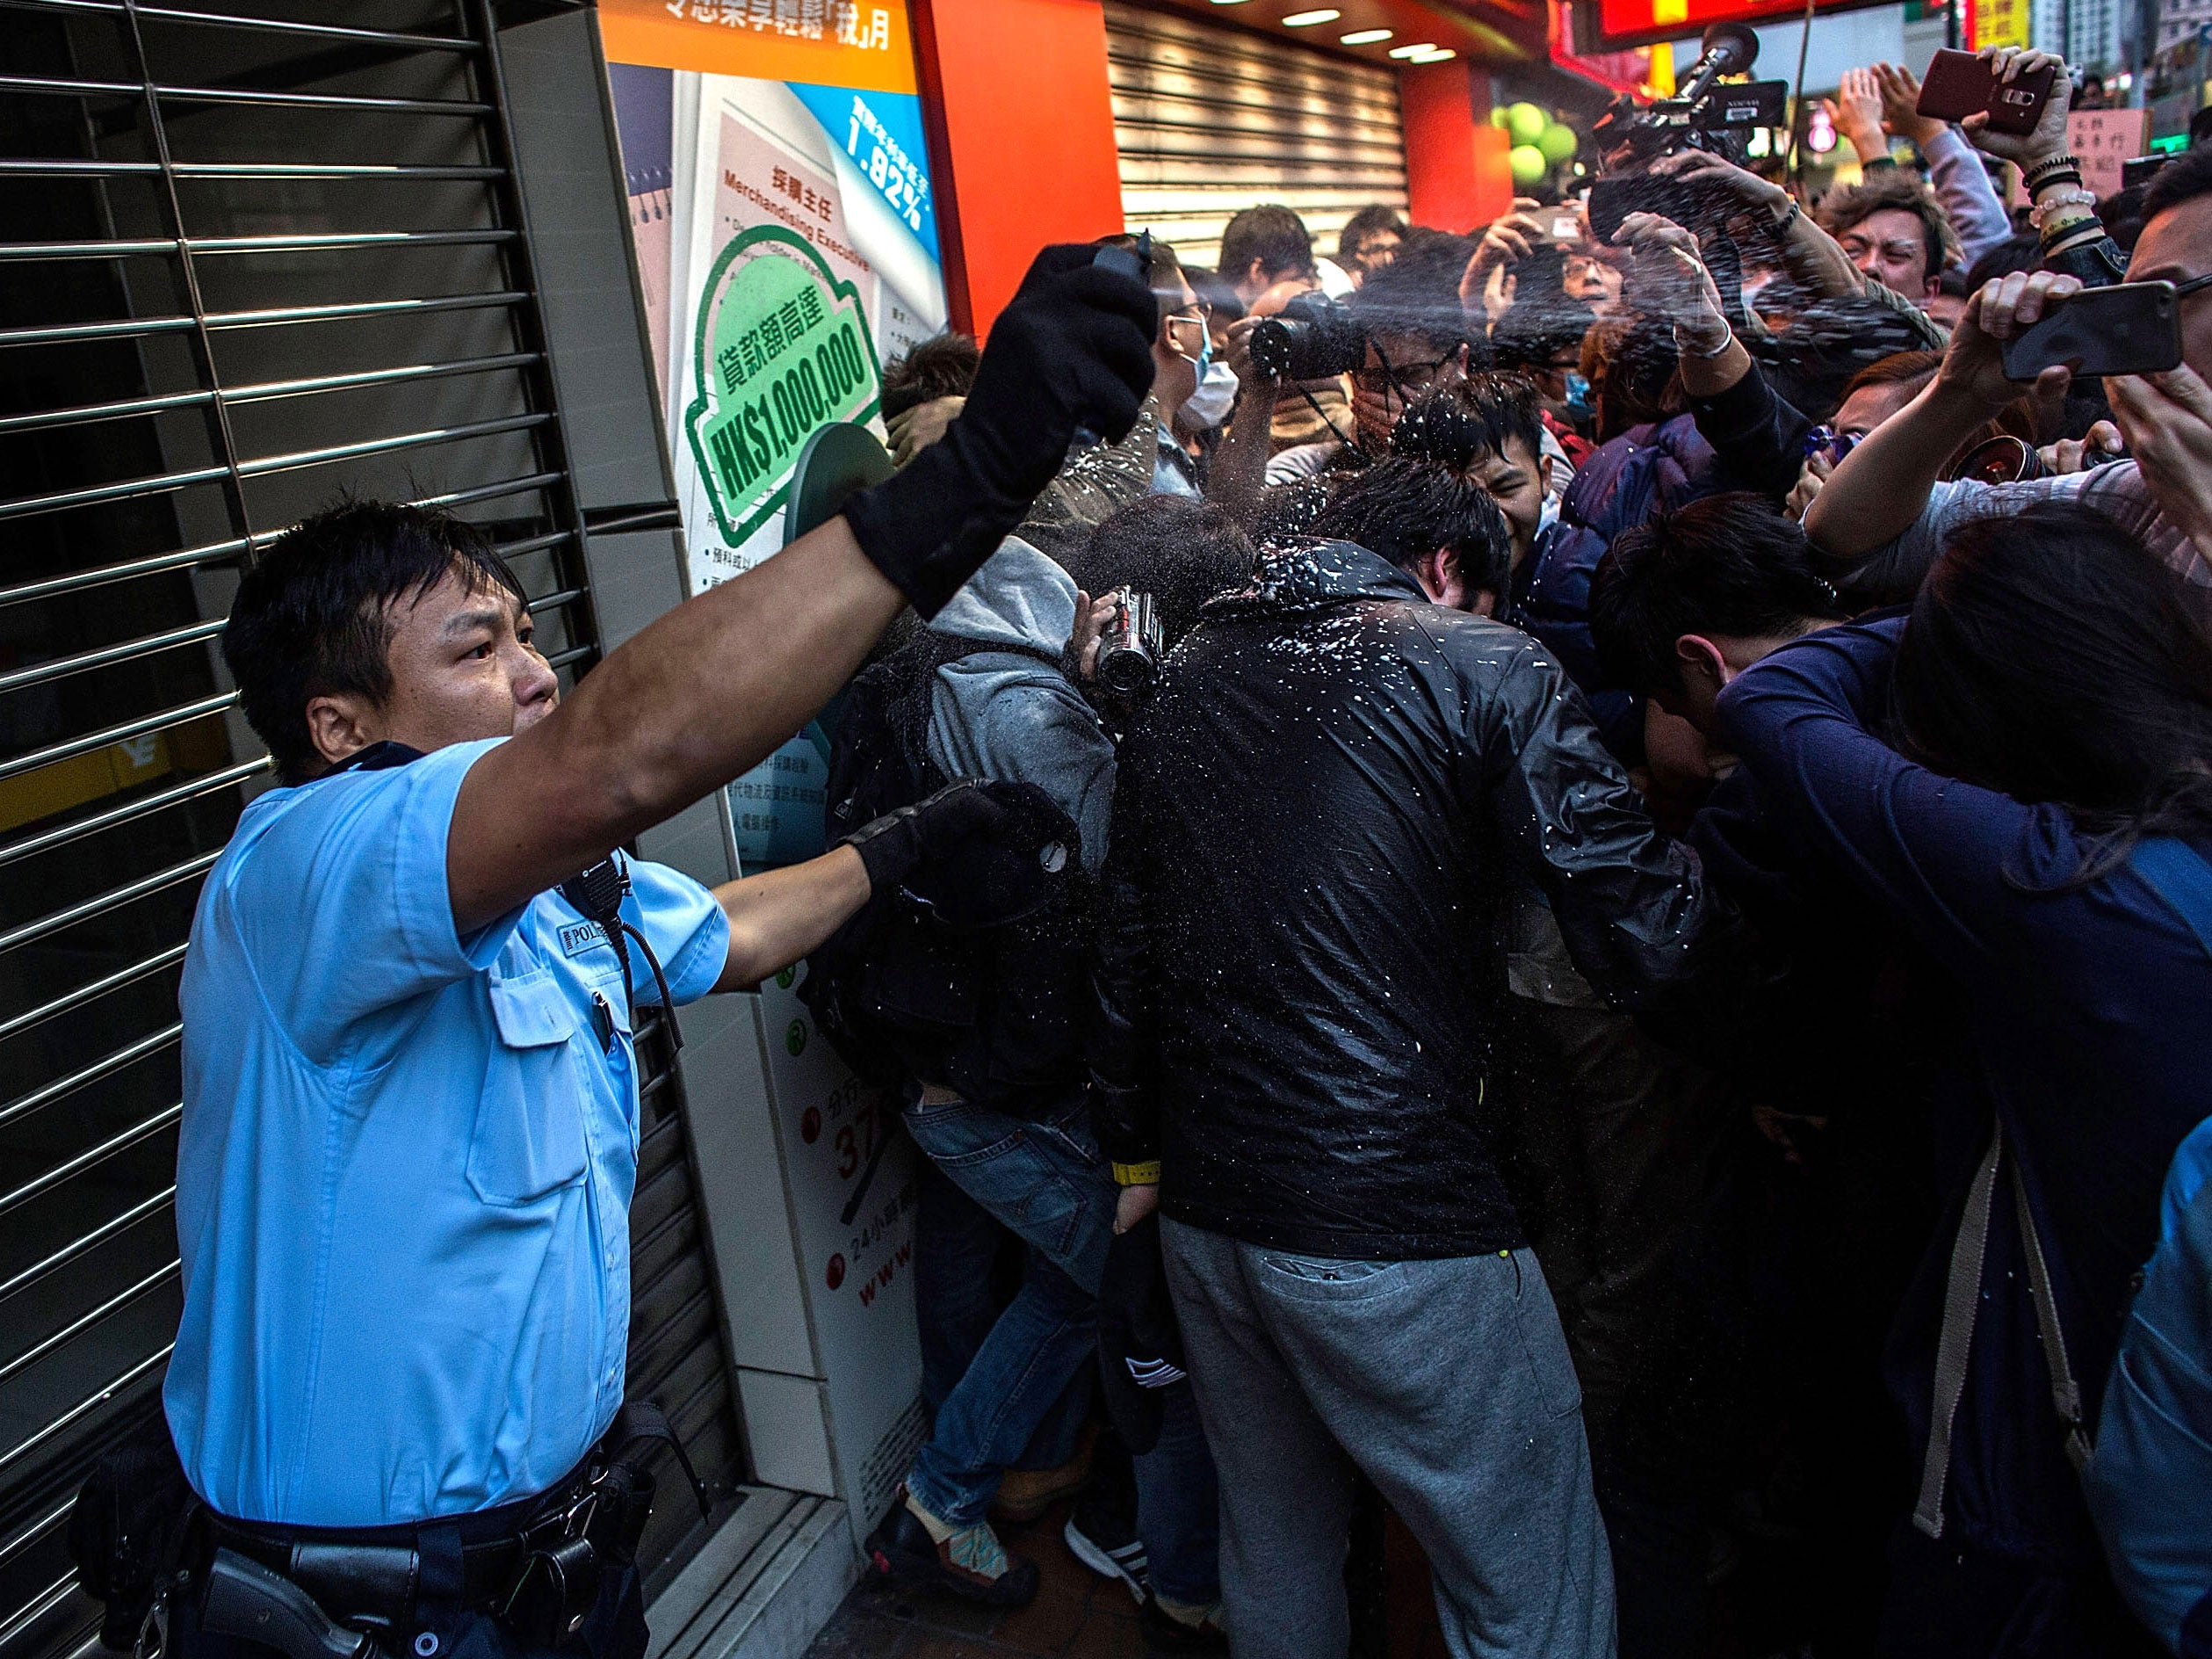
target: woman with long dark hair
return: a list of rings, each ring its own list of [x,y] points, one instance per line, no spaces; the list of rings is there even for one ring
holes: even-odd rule
[[[2154,1650],[2114,1599],[2068,1454],[2085,1446],[2128,1310],[2131,1279],[2158,1241],[2160,1184],[2181,1141],[2212,1109],[2212,665],[2195,593],[2110,519],[2073,505],[2050,504],[1961,527],[1905,618],[1825,630],[1777,651],[1733,681],[1718,699],[1723,734],[1806,841],[1899,916],[1958,982],[1968,1014],[1954,1078],[1938,1092],[1937,1153],[1950,1212],[1901,1314],[1888,1368],[1923,1468],[1912,1528],[1900,1529],[1883,1645],[1889,1653],[2064,1655]]]

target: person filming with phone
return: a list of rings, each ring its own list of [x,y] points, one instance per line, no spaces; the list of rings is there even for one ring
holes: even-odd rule
[[[1953,527],[1986,514],[2010,514],[2043,500],[2078,500],[2129,528],[2212,602],[2212,150],[2188,151],[2158,173],[2144,193],[2143,228],[2120,287],[2087,286],[2116,255],[2078,180],[2078,164],[2064,152],[2065,83],[2062,65],[2035,131],[2020,140],[1994,137],[1967,121],[1978,143],[2021,163],[2036,199],[2046,269],[1992,279],[1971,298],[1934,379],[1897,416],[1875,431],[1837,467],[1806,513],[1805,526],[1831,576],[1858,588],[1908,592],[1919,587]],[[2031,388],[2039,401],[2057,399],[2077,372],[2099,373],[2116,424],[2093,429],[2077,460],[2086,470],[2000,485],[1941,478],[1956,438]],[[2004,76],[2056,65],[2049,54],[2001,49],[1984,55]]]

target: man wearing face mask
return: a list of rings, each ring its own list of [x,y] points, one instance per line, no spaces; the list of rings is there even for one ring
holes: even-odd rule
[[[1149,279],[1160,311],[1160,323],[1153,342],[1156,451],[1153,492],[1196,497],[1201,492],[1196,471],[1173,430],[1173,420],[1199,388],[1212,362],[1208,308],[1194,290],[1174,249],[1165,243],[1124,235],[1102,239],[1101,245],[1149,250]]]

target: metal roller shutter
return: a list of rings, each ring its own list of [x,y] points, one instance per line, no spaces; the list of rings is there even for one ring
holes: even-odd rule
[[[1150,228],[1194,263],[1211,264],[1217,257],[1221,232],[1234,212],[1263,202],[1282,202],[1300,213],[1325,253],[1334,249],[1334,234],[1358,207],[1377,201],[1404,208],[1406,189],[1397,80],[1392,72],[1239,31],[1110,1],[1105,7],[1110,69],[1125,218],[1131,230]]]
[[[176,984],[197,890],[249,795],[270,780],[215,648],[242,560],[340,489],[447,504],[489,528],[525,583],[549,656],[567,679],[593,662],[595,629],[506,115],[492,9],[419,0],[290,0],[285,21],[126,0],[0,0],[0,1657],[67,1654],[86,1645],[97,1610],[76,1589],[62,1541],[69,1500],[102,1445],[154,1410],[179,1306],[173,1192],[179,1087]],[[645,1101],[634,1230],[632,1392],[667,1406],[702,1474],[727,1495],[743,1460],[671,1051],[652,1020],[640,1032]],[[644,1560],[667,1567],[700,1529],[678,1480],[668,1480]]]

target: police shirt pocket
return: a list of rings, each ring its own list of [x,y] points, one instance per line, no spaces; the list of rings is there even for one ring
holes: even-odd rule
[[[581,1179],[587,1166],[582,1081],[571,1047],[577,1028],[574,1011],[550,972],[542,969],[513,979],[494,979],[488,986],[498,1040],[491,1047],[472,1135],[466,1170],[471,1185],[486,1202],[505,1205],[530,1204]]]

